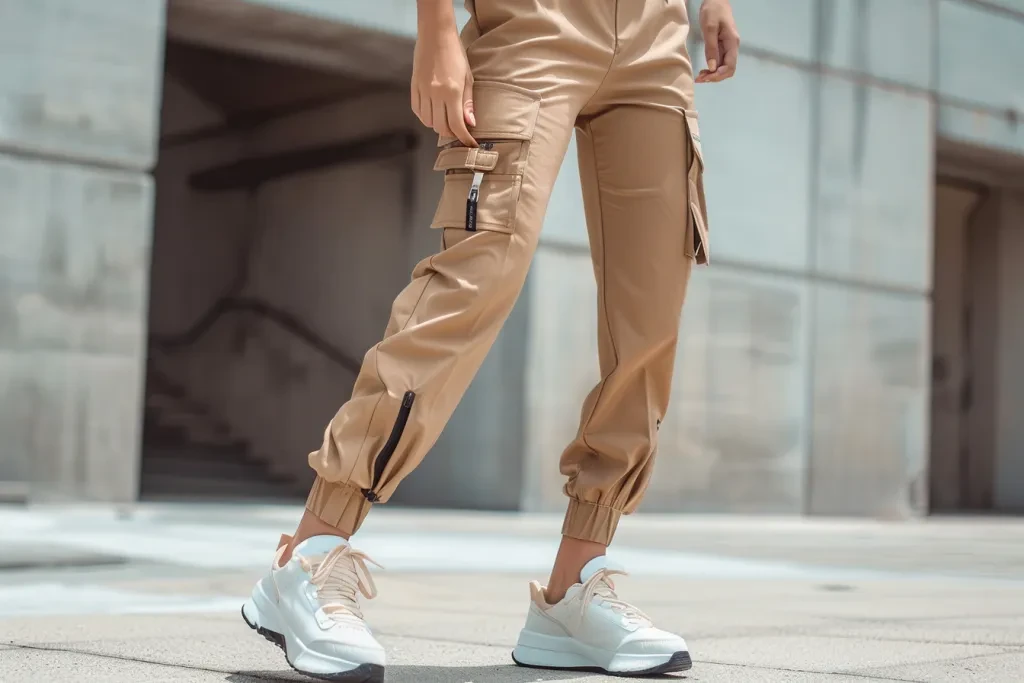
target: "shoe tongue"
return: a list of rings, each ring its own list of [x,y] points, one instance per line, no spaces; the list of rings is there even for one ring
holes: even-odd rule
[[[581,583],[585,583],[599,571],[608,567],[609,563],[606,556],[600,555],[590,560],[583,568],[580,575]]]
[[[319,535],[308,538],[295,548],[295,552],[304,557],[312,557],[326,555],[336,548],[348,543],[345,539],[339,536],[327,535]]]

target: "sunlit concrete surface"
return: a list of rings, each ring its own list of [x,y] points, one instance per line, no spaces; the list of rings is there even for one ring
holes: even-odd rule
[[[625,520],[612,551],[633,573],[621,582],[621,592],[664,626],[687,636],[696,665],[683,681],[958,681],[1013,682],[1024,680],[1024,522],[994,518],[929,520],[918,523],[697,516],[640,516]],[[297,681],[278,650],[251,632],[237,615],[241,601],[268,562],[279,532],[291,530],[301,511],[298,507],[152,505],[128,508],[81,506],[0,509],[0,556],[11,569],[0,571],[0,681],[188,681]],[[368,521],[357,543],[386,567],[376,573],[381,596],[367,606],[368,618],[390,652],[389,682],[602,681],[604,677],[523,670],[512,666],[509,655],[526,609],[528,579],[544,577],[561,522],[557,517],[379,509]]]

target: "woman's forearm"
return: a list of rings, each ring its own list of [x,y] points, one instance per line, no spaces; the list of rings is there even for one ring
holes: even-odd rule
[[[418,34],[419,38],[435,37],[442,32],[456,30],[456,26],[453,3],[449,0],[417,0],[417,14]]]

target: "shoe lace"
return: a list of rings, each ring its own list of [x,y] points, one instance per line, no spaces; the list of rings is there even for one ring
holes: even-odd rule
[[[311,582],[319,588],[317,594],[324,612],[336,622],[352,617],[362,620],[363,616],[359,605],[357,592],[369,600],[377,596],[377,589],[367,565],[369,563],[381,567],[367,555],[346,545],[336,547],[320,560],[303,557],[299,558],[304,569],[311,573]]]
[[[604,568],[599,570],[583,584],[581,606],[579,617],[581,621],[589,604],[595,600],[599,600],[601,604],[607,605],[614,611],[629,620],[650,625],[652,621],[647,615],[638,608],[618,597],[615,591],[614,584],[610,577],[614,575],[628,575],[624,571],[608,568]]]

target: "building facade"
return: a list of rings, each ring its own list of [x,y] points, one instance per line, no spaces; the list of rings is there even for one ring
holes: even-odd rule
[[[416,261],[438,245],[428,226],[441,182],[431,170],[434,140],[407,111],[416,4],[403,0],[340,2],[328,0],[113,0],[0,0],[0,262],[0,497],[132,501],[150,494],[231,496],[258,474],[299,494],[308,480],[304,460],[353,382],[352,366],[383,329],[390,303]],[[711,229],[711,267],[695,271],[683,318],[672,402],[645,510],[913,516],[935,511],[1024,509],[1024,339],[1024,142],[1024,0],[732,0],[744,40],[739,75],[726,84],[697,86]],[[563,505],[557,458],[576,430],[582,399],[597,380],[596,298],[573,147],[554,191],[540,246],[524,293],[509,323],[435,450],[398,492],[396,503],[555,511]],[[704,63],[697,29],[689,38],[695,63]]]

